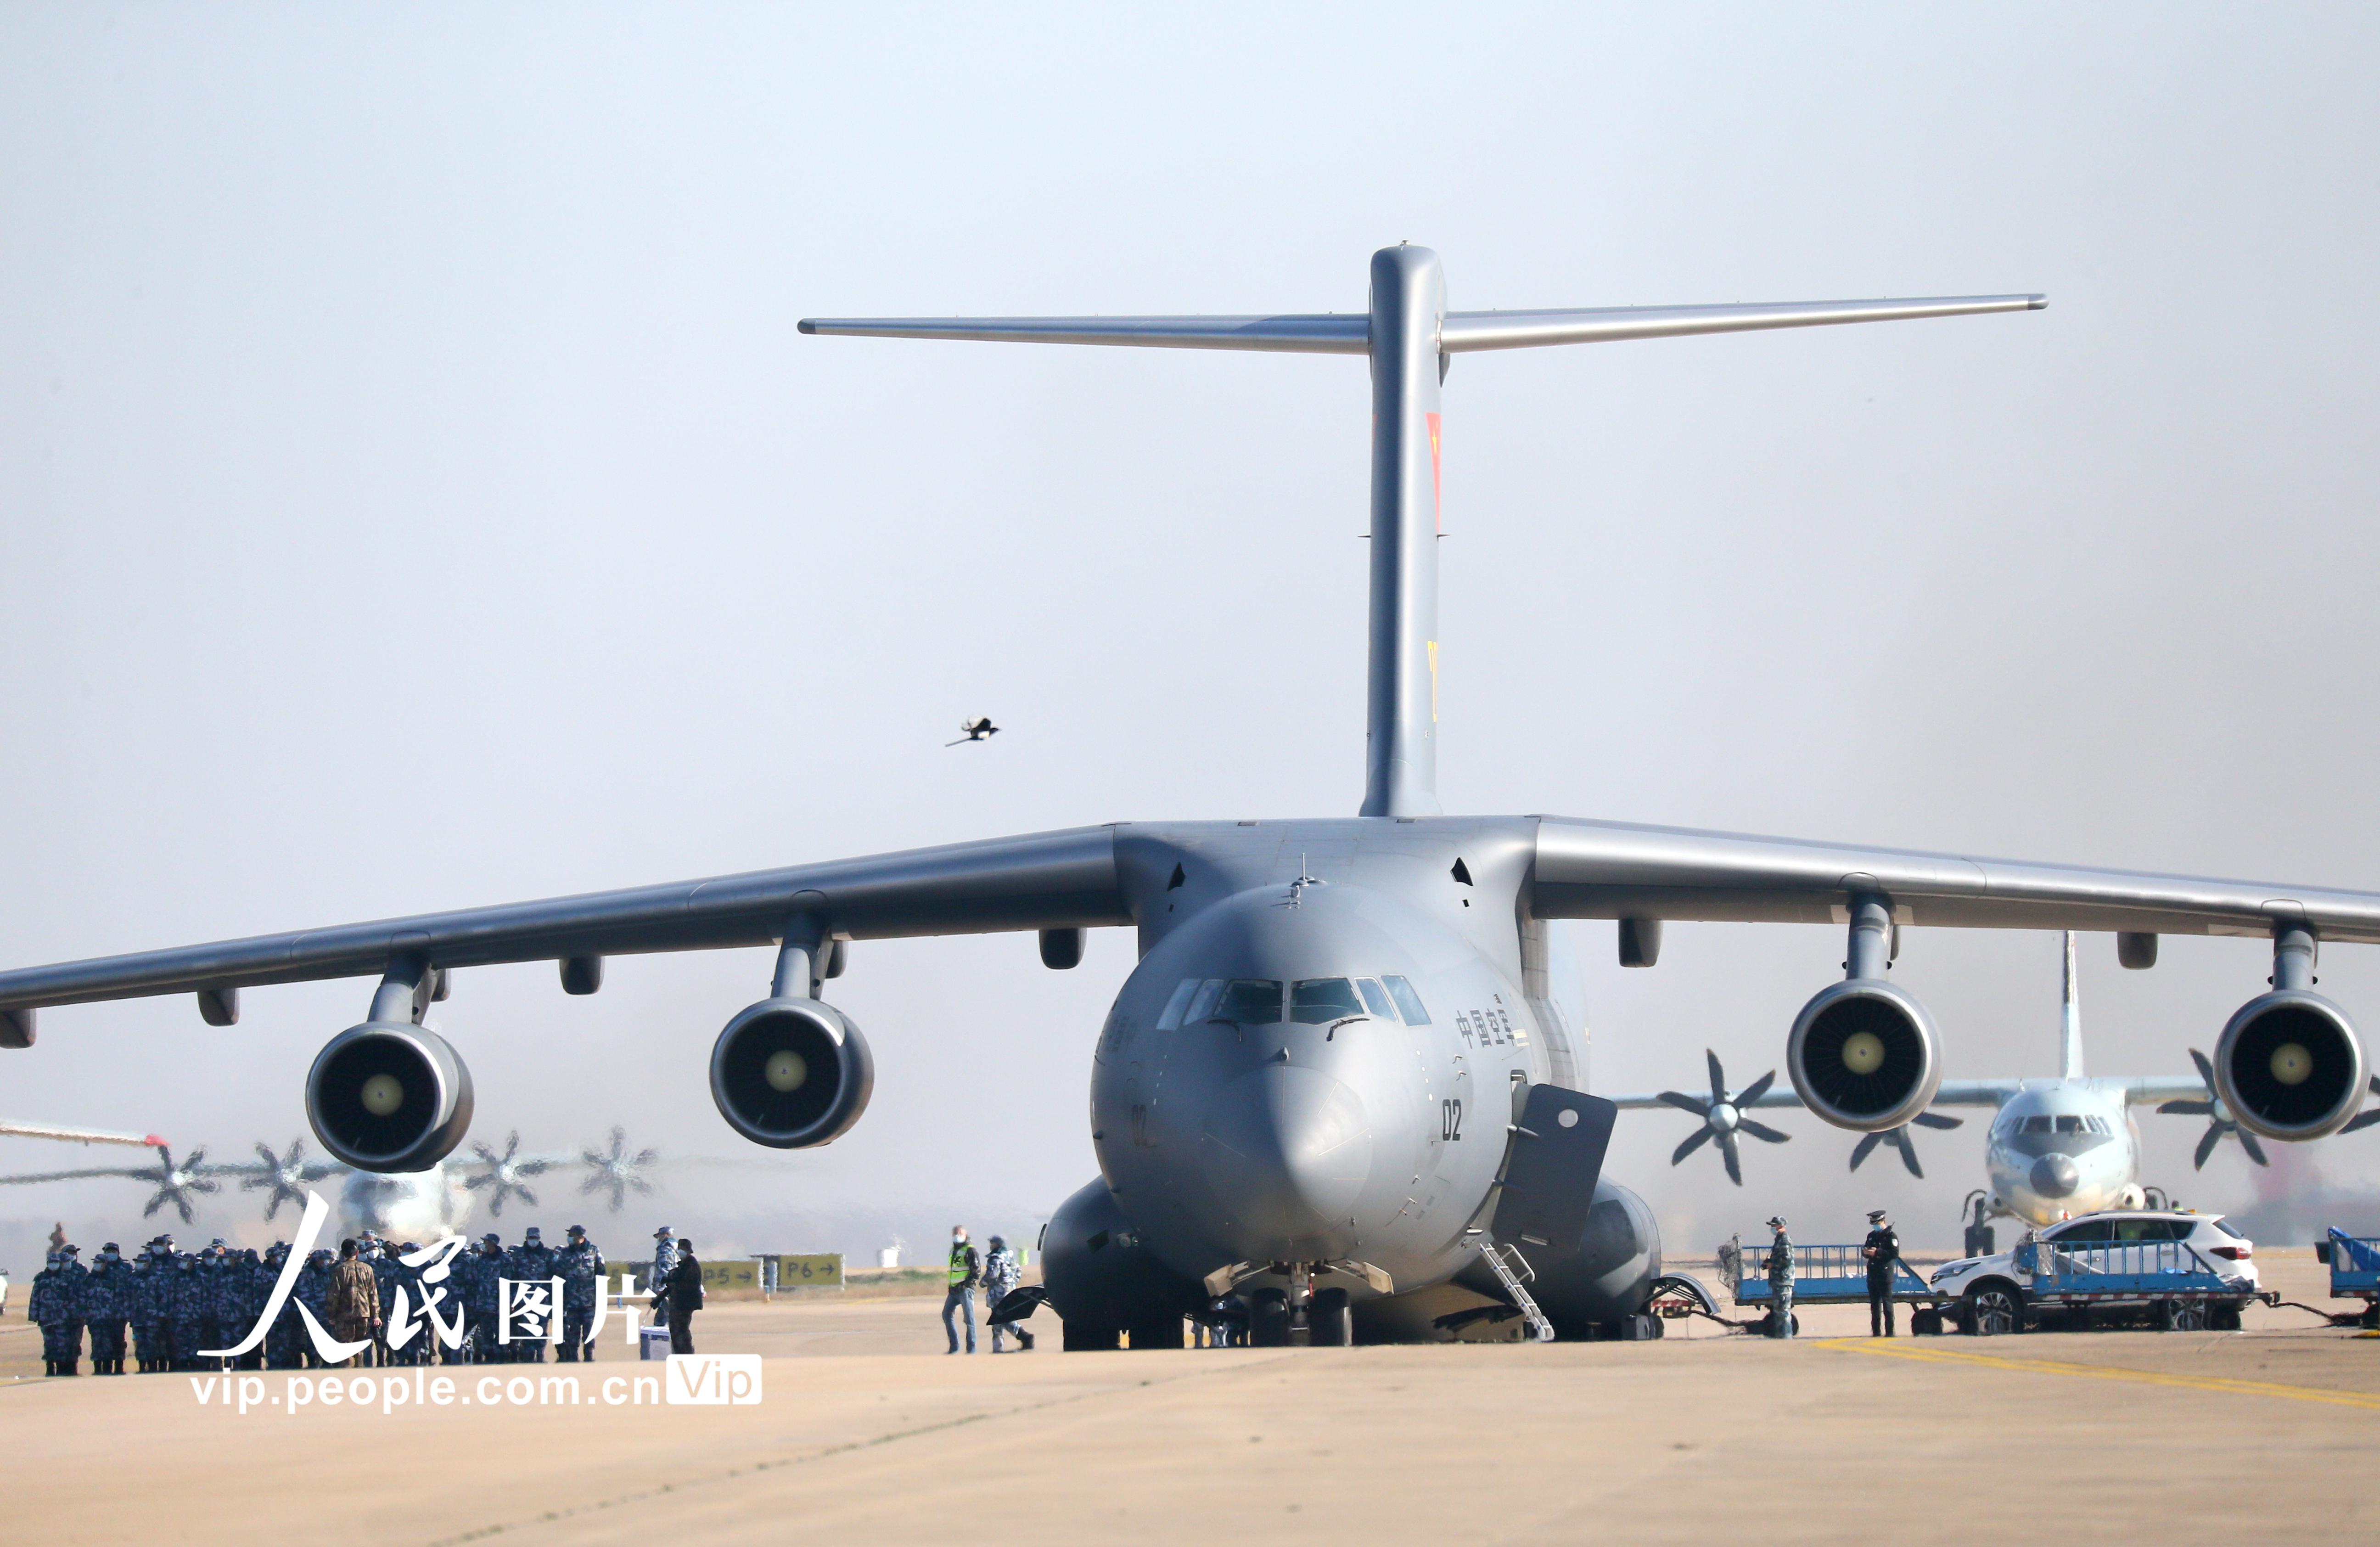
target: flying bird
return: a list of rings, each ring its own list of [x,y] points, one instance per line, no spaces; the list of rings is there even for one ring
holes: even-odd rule
[[[944,745],[950,747],[987,740],[990,737],[998,734],[1000,728],[991,723],[988,716],[980,716],[971,722],[961,722],[962,737]]]

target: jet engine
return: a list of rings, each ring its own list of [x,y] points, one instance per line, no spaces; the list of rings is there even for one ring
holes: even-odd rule
[[[335,1158],[360,1170],[384,1174],[425,1171],[445,1157],[465,1138],[473,1114],[473,1086],[468,1071],[449,1043],[419,1024],[375,1019],[349,1028],[327,1043],[311,1066],[305,1086],[306,1112],[316,1136]]]
[[[1915,998],[1881,979],[1853,978],[1827,987],[1805,1005],[1791,1026],[1786,1062],[1792,1085],[1812,1112],[1837,1127],[1871,1133],[1898,1128],[1918,1116],[1934,1099],[1941,1080],[1937,1035],[1927,1013]]]
[[[731,1127],[751,1141],[782,1150],[825,1145],[848,1130],[863,1114],[872,1090],[873,1058],[856,1026],[838,1010],[816,999],[780,995],[751,1005],[730,1021],[715,1043],[709,1074],[715,1103]]]
[[[2215,1048],[2213,1061],[2216,1092],[2240,1127],[2265,1138],[2292,1141],[2317,1139],[2340,1130],[2362,1106],[2365,1086],[2364,1058],[2351,1023],[2340,1006],[2303,988],[2283,988],[2251,1000],[2231,1017]]]

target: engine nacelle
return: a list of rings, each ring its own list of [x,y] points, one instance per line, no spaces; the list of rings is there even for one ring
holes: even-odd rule
[[[2291,1142],[2317,1139],[2339,1130],[2362,1107],[2365,1086],[2365,1061],[2355,1031],[2344,1010],[2325,998],[2303,989],[2281,989],[2252,999],[2233,1014],[2216,1045],[2213,1059],[2216,1091],[2240,1127],[2265,1138]]]
[[[367,1021],[339,1033],[318,1054],[306,1079],[305,1102],[309,1121],[321,1142],[338,1160],[363,1171],[386,1174],[425,1171],[447,1156],[467,1134],[473,1113],[473,1086],[468,1069],[446,1040],[419,1025],[402,1021]]]
[[[1933,1101],[1941,1080],[1937,1036],[1927,1012],[1913,997],[1881,979],[1855,978],[1830,985],[1811,999],[1795,1018],[1789,1040],[1787,1067],[1792,1085],[1811,1111],[1834,1126],[1863,1132],[1879,1132],[1906,1125]]]
[[[783,1150],[825,1145],[848,1130],[863,1113],[872,1091],[873,1058],[856,1024],[836,1009],[812,998],[776,997],[753,1005],[732,1019],[714,1044],[710,1078],[715,1103],[731,1127],[753,1142]]]

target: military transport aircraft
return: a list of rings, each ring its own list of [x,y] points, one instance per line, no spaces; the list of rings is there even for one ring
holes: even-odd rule
[[[2140,1134],[2129,1108],[2158,1102],[2160,1112],[2206,1115],[2210,1119],[2195,1151],[2194,1165],[2200,1168],[2226,1135],[2236,1137],[2252,1161],[2266,1163],[2253,1133],[2240,1127],[2213,1095],[2212,1065],[2193,1049],[2200,1074],[2165,1077],[2088,1077],[2084,1074],[2075,934],[2065,934],[2059,1073],[2057,1078],[1942,1080],[1931,1105],[1994,1107],[1986,1151],[1985,1213],[2046,1226],[2065,1218],[2108,1208],[2143,1208]],[[1673,1166],[1706,1141],[1717,1141],[1731,1178],[1741,1186],[1738,1132],[1777,1142],[1788,1138],[1741,1115],[1745,1109],[1804,1106],[1799,1090],[1774,1089],[1774,1070],[1739,1092],[1728,1094],[1718,1057],[1708,1054],[1713,1095],[1707,1100],[1676,1091],[1609,1096],[1620,1109],[1681,1108],[1701,1118],[1700,1126],[1672,1154]],[[1924,1176],[1908,1127],[1868,1131],[1854,1146],[1849,1163],[1855,1170],[1881,1142],[1896,1147],[1911,1175]],[[1929,1111],[1915,1114],[1912,1121],[1929,1127],[1956,1127],[1959,1121]],[[2379,1108],[2351,1119],[2339,1131],[2353,1131],[2380,1119]]]
[[[1613,1107],[1580,1092],[1576,1043],[1548,994],[1547,921],[1614,919],[1623,962],[1653,966],[1664,920],[1835,922],[1847,932],[1846,978],[1822,989],[1791,1022],[1785,1055],[1794,1086],[1821,1118],[1862,1132],[1897,1129],[1934,1102],[1941,1078],[1933,1020],[1887,973],[1907,925],[2117,931],[2127,965],[2148,967],[2160,932],[2234,934],[2269,942],[2274,984],[2234,1013],[2216,1046],[2216,1089],[2241,1127],[2277,1139],[2316,1138],[2348,1122],[2363,1096],[2363,1054],[2346,1014],[2310,990],[2317,942],[2380,942],[2380,895],[1551,817],[1442,815],[1435,781],[1441,381],[1455,356],[1500,349],[2039,309],[2040,296],[1523,311],[1450,311],[1438,256],[1403,244],[1374,254],[1364,311],[1259,316],[804,320],[805,335],[1309,352],[1366,359],[1373,405],[1366,787],[1355,816],[1290,821],[1116,822],[613,892],[406,918],[0,972],[0,1038],[30,1047],[37,1007],[188,993],[209,1024],[232,1024],[243,989],[305,980],[376,977],[364,1018],[326,1043],[304,1078],[309,1118],[334,1155],[369,1171],[420,1170],[461,1142],[472,1116],[471,1080],[456,1050],[420,1023],[456,973],[485,964],[553,959],[568,993],[596,993],[606,955],[770,944],[777,952],[770,993],[728,1021],[710,1050],[710,1090],[728,1125],[756,1143],[790,1149],[829,1142],[857,1121],[874,1086],[869,1048],[854,1022],[820,998],[856,940],[986,932],[1037,932],[1045,965],[1075,968],[1088,928],[1135,928],[1140,951],[1098,1039],[1090,1112],[1100,1175],[1062,1205],[1046,1231],[1046,1284],[1071,1347],[1181,1342],[1182,1316],[1227,1293],[1241,1298],[1257,1343],[1433,1333],[1432,1298],[1458,1282],[1523,1308],[1540,1335],[1638,1328],[1660,1245],[1645,1205],[1599,1175]]]

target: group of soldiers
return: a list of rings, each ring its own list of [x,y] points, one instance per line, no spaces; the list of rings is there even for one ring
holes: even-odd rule
[[[602,1255],[578,1225],[558,1249],[545,1246],[536,1226],[509,1249],[493,1232],[461,1251],[423,1250],[414,1243],[385,1243],[368,1229],[342,1245],[341,1253],[314,1249],[296,1274],[288,1296],[259,1344],[236,1357],[201,1357],[245,1342],[267,1309],[293,1249],[283,1241],[263,1251],[229,1248],[220,1236],[194,1253],[178,1249],[171,1235],[161,1235],[128,1261],[115,1242],[105,1243],[87,1268],[77,1246],[59,1242],[30,1285],[26,1315],[43,1329],[44,1375],[78,1376],[87,1331],[93,1374],[124,1374],[128,1343],[139,1371],[311,1368],[325,1362],[298,1313],[301,1303],[318,1325],[345,1342],[371,1341],[353,1362],[393,1366],[438,1362],[543,1362],[550,1316],[560,1313],[559,1359],[593,1358],[589,1336],[608,1271]],[[500,1300],[506,1279],[534,1290],[516,1309],[509,1341],[499,1336]],[[663,1230],[656,1264],[665,1273],[676,1255]],[[551,1281],[563,1280],[560,1307],[552,1306]],[[392,1320],[410,1328],[391,1344]],[[444,1330],[460,1325],[462,1335],[451,1344]]]

